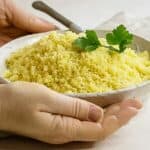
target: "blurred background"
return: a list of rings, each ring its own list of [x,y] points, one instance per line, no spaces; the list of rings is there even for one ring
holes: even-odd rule
[[[103,23],[118,13],[121,12],[125,13],[126,16],[141,19],[146,17],[150,17],[150,0],[41,0],[45,2],[50,6],[55,9],[62,14],[80,26],[84,29],[87,28],[94,28]],[[28,11],[31,11],[36,14],[43,17],[52,22],[56,24],[62,28],[65,28],[60,24],[58,23],[53,19],[42,13],[38,11],[33,9],[30,4],[35,0],[13,0],[16,1],[21,6]]]

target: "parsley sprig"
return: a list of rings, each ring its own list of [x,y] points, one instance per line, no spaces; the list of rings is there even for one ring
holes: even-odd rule
[[[99,47],[101,44],[95,31],[91,30],[86,30],[85,34],[86,32],[86,37],[80,37],[73,42],[73,45],[85,51],[92,51]]]
[[[110,33],[106,34],[106,40],[109,45],[102,45],[95,31],[93,30],[86,30],[85,34],[87,35],[84,37],[80,37],[76,39],[73,43],[73,46],[75,46],[79,48],[84,51],[92,51],[96,50],[99,46],[107,48],[110,50],[114,51],[119,52],[119,53],[124,52],[128,45],[132,43],[133,39],[133,35],[127,31],[126,27],[124,25],[120,25]],[[118,45],[118,48],[113,47],[113,45]]]

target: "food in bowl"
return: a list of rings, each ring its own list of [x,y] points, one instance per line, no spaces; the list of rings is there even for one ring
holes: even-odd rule
[[[48,35],[42,38],[37,42],[31,45],[22,48],[11,54],[9,58],[6,60],[6,64],[7,70],[4,74],[5,78],[11,81],[24,81],[35,82],[43,84],[50,88],[62,93],[85,93],[106,92],[127,87],[134,85],[139,84],[145,81],[150,80],[150,64],[149,55],[148,51],[137,53],[130,48],[126,48],[123,53],[119,53],[115,51],[111,51],[106,47],[97,47],[96,50],[88,52],[83,51],[77,47],[73,46],[73,42],[78,38],[85,35],[81,34],[76,34],[72,32],[59,33],[54,31]],[[108,45],[105,39],[100,38],[101,43],[104,45]]]

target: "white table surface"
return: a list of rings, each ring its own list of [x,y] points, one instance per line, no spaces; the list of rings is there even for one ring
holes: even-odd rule
[[[91,144],[85,144],[73,143],[62,146],[62,145],[57,146],[49,145],[32,141],[25,139],[12,138],[8,139],[0,140],[0,149],[6,150],[10,150],[12,149],[16,150],[33,149],[39,150],[62,149],[60,150],[67,149],[80,149],[84,150],[88,149],[95,150],[150,150],[150,98],[146,98],[148,99],[144,101],[144,107],[137,117],[135,118],[128,124],[113,135],[104,141]],[[75,22],[83,28],[93,28],[111,17],[115,14],[120,11],[124,11],[134,16],[139,17],[145,17],[150,16],[150,0],[46,0],[50,5],[50,6],[54,8],[70,19]],[[14,0],[23,5],[24,9],[49,20],[63,28],[64,27],[46,15],[37,11],[32,9],[30,4],[34,0]]]

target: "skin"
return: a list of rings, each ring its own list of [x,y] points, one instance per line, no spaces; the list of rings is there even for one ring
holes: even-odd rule
[[[42,19],[27,12],[13,3],[13,0],[0,0],[0,46],[14,39],[23,35],[30,34],[28,33],[44,32],[57,29],[58,28],[54,25]]]
[[[69,142],[74,141],[95,141],[104,139],[129,121],[132,117],[136,115],[138,111],[142,106],[140,102],[136,100],[127,100],[120,103],[115,104],[105,109],[105,111],[101,108],[93,104],[83,100],[75,98],[68,97],[53,91],[46,87],[35,83],[19,82],[8,84],[0,85],[0,129],[5,131],[9,131],[17,134],[22,135],[36,139],[47,143],[56,144],[60,144]]]
[[[126,100],[120,103],[115,104],[108,107],[104,109],[100,107],[81,99],[69,97],[66,96],[53,91],[42,85],[34,83],[20,82],[9,83],[11,84],[0,85],[0,130],[7,131],[39,140],[47,143],[56,144],[60,144],[69,142],[74,141],[94,141],[101,140],[107,137],[118,129],[124,125],[133,117],[137,114],[139,110],[142,106],[141,102],[136,100]],[[16,7],[12,0],[0,0],[0,44],[2,45],[15,38],[29,33],[36,32],[42,32],[52,30],[57,27],[32,15],[25,12],[21,9]]]

